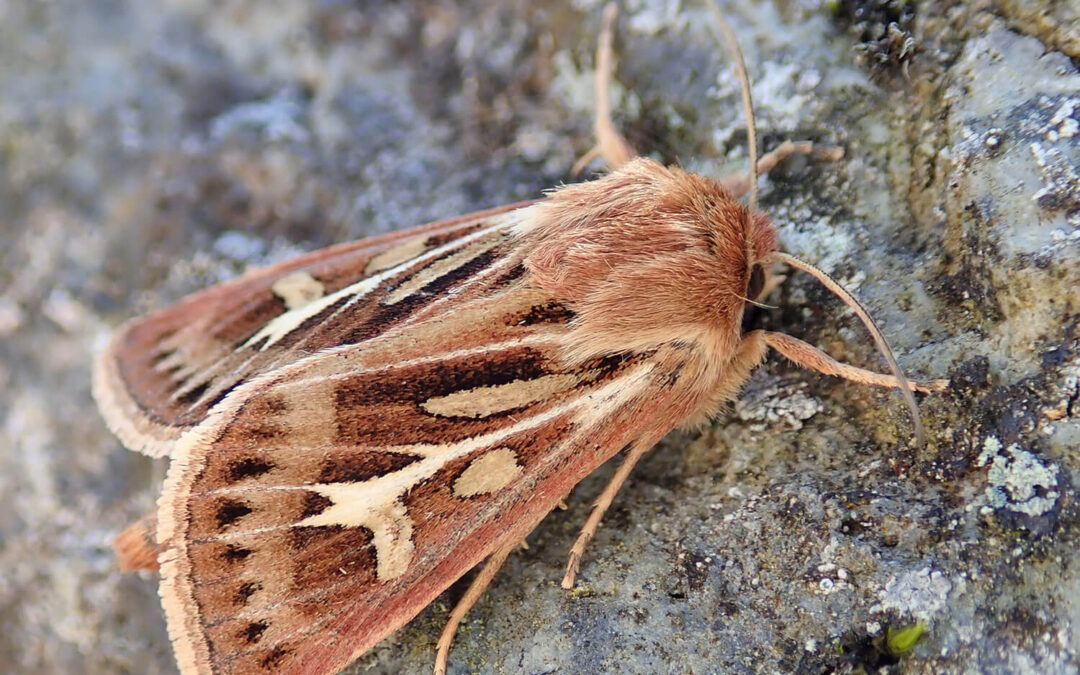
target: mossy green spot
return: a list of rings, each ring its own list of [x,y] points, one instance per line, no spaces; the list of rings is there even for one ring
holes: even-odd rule
[[[894,656],[900,656],[914,648],[926,630],[925,624],[921,622],[916,622],[915,624],[899,629],[888,628],[886,639],[886,649],[888,653]]]

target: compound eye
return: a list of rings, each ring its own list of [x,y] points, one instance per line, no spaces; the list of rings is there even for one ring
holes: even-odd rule
[[[751,269],[750,277],[747,288],[747,300],[756,300],[759,295],[763,290],[765,279],[763,268],[758,264],[754,264]]]

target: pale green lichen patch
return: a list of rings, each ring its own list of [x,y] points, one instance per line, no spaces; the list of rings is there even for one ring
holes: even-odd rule
[[[820,400],[807,394],[807,384],[803,382],[781,384],[766,378],[755,378],[747,388],[743,396],[734,402],[734,412],[742,421],[746,422],[752,431],[763,431],[770,428],[780,430],[800,430],[804,422],[823,410],[824,406]]]
[[[991,436],[984,441],[983,450],[976,463],[980,466],[989,465],[988,479],[989,485],[984,492],[989,507],[996,509],[1004,508],[1031,516],[1042,515],[1054,507],[1060,494],[1058,487],[1059,468],[1055,465],[1044,463],[1035,455],[1013,443],[1001,453],[1002,445],[996,437]]]
[[[952,580],[941,571],[928,568],[910,571],[890,579],[877,594],[879,603],[871,608],[873,613],[893,611],[925,621],[930,621],[945,610],[948,597],[954,590],[963,593],[967,585],[960,579]]]

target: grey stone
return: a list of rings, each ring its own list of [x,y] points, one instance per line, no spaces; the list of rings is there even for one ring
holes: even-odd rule
[[[559,588],[567,551],[612,466],[587,479],[510,560],[460,631],[451,655],[451,672],[1075,672],[1080,668],[1077,485],[1080,441],[1080,178],[1080,90],[1072,3],[1003,3],[993,16],[979,2],[915,3],[915,17],[874,29],[872,46],[817,2],[724,3],[748,59],[762,141],[809,137],[846,148],[841,162],[794,158],[762,181],[761,207],[772,215],[788,250],[818,264],[855,291],[879,322],[911,376],[952,378],[950,393],[920,398],[929,444],[916,448],[898,397],[805,373],[774,357],[754,375],[742,403],[702,431],[673,433],[637,467],[587,552],[575,591]],[[568,166],[590,146],[592,56],[602,3],[329,2],[12,2],[0,4],[0,659],[6,672],[175,672],[153,576],[119,573],[108,542],[121,528],[153,507],[165,466],[123,450],[99,419],[88,390],[91,355],[120,321],[256,266],[328,244],[531,197],[569,178]],[[646,153],[716,176],[745,169],[745,127],[735,77],[706,10],[691,3],[626,1],[617,41],[619,118],[632,141]],[[813,281],[796,273],[771,299],[762,323],[814,342],[844,361],[878,367],[872,344],[856,320]],[[465,587],[459,583],[406,627],[359,659],[350,672],[429,672],[442,621]],[[909,653],[889,654],[886,635],[920,621],[927,632]]]

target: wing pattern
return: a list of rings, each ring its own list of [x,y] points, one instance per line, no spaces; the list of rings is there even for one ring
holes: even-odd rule
[[[204,420],[209,410],[241,383],[319,349],[340,344],[342,325],[351,317],[347,311],[334,323],[319,324],[319,316],[296,322],[293,333],[271,344],[251,345],[251,337],[274,321],[279,328],[291,317],[309,316],[302,301],[317,302],[331,295],[355,307],[361,296],[372,291],[362,285],[375,277],[385,277],[387,269],[402,269],[407,275],[410,261],[419,266],[453,246],[460,237],[504,223],[522,203],[320,250],[245,275],[233,281],[198,292],[169,307],[131,321],[119,329],[95,367],[94,394],[112,431],[131,449],[154,456],[168,455],[178,437]]]
[[[586,475],[634,440],[657,441],[696,404],[678,385],[689,347],[669,344],[648,352],[610,354],[581,363],[565,362],[564,348],[576,314],[533,283],[512,228],[525,211],[503,211],[425,227],[408,236],[352,244],[273,267],[195,296],[123,329],[98,367],[97,391],[113,427],[136,449],[172,458],[158,513],[162,597],[179,664],[184,672],[335,672],[412,618],[449,585],[498,547],[520,540]]]
[[[502,268],[494,262],[458,290],[464,298],[440,308],[435,301],[385,333],[318,353],[263,376],[231,393],[202,426],[179,442],[160,507],[164,603],[181,664],[211,663],[215,672],[333,672],[401,626],[494,548],[525,536],[578,481],[643,432],[644,421],[674,403],[672,372],[656,354],[617,354],[568,368],[560,365],[559,338],[573,314],[529,286],[525,276],[506,284]]]

